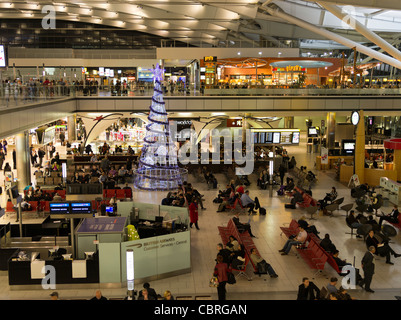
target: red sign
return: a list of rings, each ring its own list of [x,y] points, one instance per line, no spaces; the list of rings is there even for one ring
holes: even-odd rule
[[[242,127],[242,119],[227,119],[227,127]]]

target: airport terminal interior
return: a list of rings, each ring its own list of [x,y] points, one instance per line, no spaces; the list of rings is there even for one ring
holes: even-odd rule
[[[311,294],[300,294],[305,277],[321,291],[315,297],[324,300],[401,300],[401,217],[397,209],[401,199],[401,59],[400,44],[401,4],[397,1],[326,0],[138,1],[33,1],[0,1],[0,300],[52,300],[56,291],[60,300],[90,300],[99,293],[110,300],[143,299],[142,289],[148,282],[162,301],[169,291],[176,300],[311,300]],[[217,257],[231,252],[225,263],[231,267],[236,283],[217,287],[210,284],[215,271],[223,268]],[[290,247],[285,246],[301,231],[307,236]],[[259,260],[265,260],[274,270],[263,271]],[[374,275],[367,266],[373,255]],[[346,260],[347,266],[339,265],[339,260]]]

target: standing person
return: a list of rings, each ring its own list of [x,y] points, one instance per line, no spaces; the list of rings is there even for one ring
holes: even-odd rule
[[[55,147],[52,142],[50,142],[49,147],[49,159],[52,159],[53,158],[53,154],[54,154],[56,150]]]
[[[373,293],[375,292],[370,288],[371,283],[374,273],[375,268],[374,259],[375,248],[374,246],[370,246],[368,250],[363,257],[361,262],[362,268],[364,272],[364,279],[363,283],[365,287],[365,291]]]
[[[4,151],[4,154],[7,155],[7,147],[8,143],[7,143],[6,139],[3,139],[2,143]]]
[[[229,267],[226,262],[225,264],[223,261],[223,257],[219,254],[217,257],[217,263],[214,270],[214,276],[217,276],[219,283],[218,287],[217,288],[218,296],[218,300],[226,300],[226,285],[228,280],[228,276],[227,273],[231,271]]]
[[[4,170],[1,168],[3,168],[3,164],[5,159],[5,157],[4,153],[2,149],[0,149],[0,170]]]
[[[65,136],[64,132],[60,132],[59,137],[61,141],[61,145],[64,146]]]
[[[39,162],[39,167],[42,167],[43,161],[43,159],[46,153],[42,148],[39,148],[38,152]]]
[[[107,172],[109,171],[110,163],[109,159],[108,158],[107,153],[101,161],[100,166],[100,167],[103,171]]]
[[[286,169],[283,163],[281,165],[280,163],[279,169],[278,169],[281,182],[281,186],[285,185],[284,184],[284,178],[286,171]]]
[[[303,278],[302,283],[303,284],[299,285],[298,291],[297,300],[317,300],[320,295],[320,289],[312,282],[311,282],[307,277]]]
[[[292,156],[290,161],[289,162],[289,169],[291,169],[295,168],[297,163],[294,156]]]
[[[8,80],[5,80],[4,87],[4,98],[6,105],[6,107],[8,107],[10,99],[10,85]]]
[[[196,229],[199,230],[198,223],[198,207],[197,200],[193,198],[190,205],[189,206],[190,224],[190,228],[192,228],[192,225],[195,224]]]
[[[16,151],[14,148],[12,152],[13,162],[13,167],[15,171],[16,168]]]

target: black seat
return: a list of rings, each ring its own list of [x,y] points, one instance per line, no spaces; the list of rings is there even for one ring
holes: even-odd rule
[[[396,230],[393,226],[386,224],[385,223],[382,227],[382,232],[385,236],[389,238],[393,237],[397,235],[397,231]]]
[[[372,231],[372,225],[368,224],[362,224],[361,226],[357,228],[357,233],[358,235],[362,235],[365,238],[369,233],[371,229]]]
[[[350,234],[351,236],[352,237],[354,233],[354,230],[358,228],[356,228],[351,226],[351,223],[350,225],[349,221],[347,216],[346,219],[345,218],[347,226],[351,229],[351,232],[349,233],[346,232],[346,234]]]

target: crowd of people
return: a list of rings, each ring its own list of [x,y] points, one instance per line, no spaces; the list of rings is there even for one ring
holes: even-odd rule
[[[150,300],[175,300],[175,299],[170,290],[165,290],[162,295],[157,293],[155,289],[151,287],[149,282],[145,282],[142,289],[138,291],[127,291],[127,294],[123,300],[145,300],[143,301]],[[105,301],[110,299],[104,296],[101,290],[97,289],[93,297],[92,297],[87,300],[94,301]],[[50,294],[50,300],[61,300],[59,292],[55,291]]]

